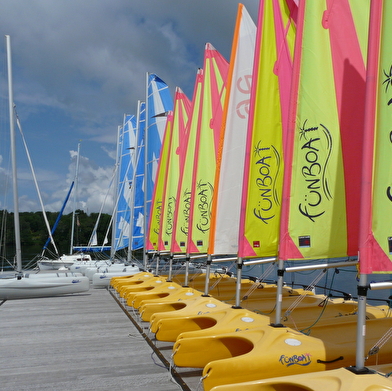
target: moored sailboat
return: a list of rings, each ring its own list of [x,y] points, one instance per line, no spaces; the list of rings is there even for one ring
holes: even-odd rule
[[[391,282],[367,283],[367,275],[374,273],[390,273],[392,269],[391,265],[390,238],[390,219],[386,218],[392,214],[391,200],[388,196],[391,173],[384,168],[390,166],[391,156],[391,142],[389,126],[384,126],[391,121],[391,113],[388,107],[391,95],[385,85],[390,86],[390,78],[386,70],[390,69],[391,51],[390,47],[392,7],[388,1],[376,0],[371,3],[369,35],[365,119],[364,123],[365,135],[363,154],[362,175],[363,179],[361,193],[359,252],[360,270],[360,277],[358,285],[359,306],[356,339],[356,354],[355,365],[334,370],[319,372],[303,375],[287,376],[214,387],[213,391],[227,391],[243,388],[253,391],[291,389],[301,391],[331,390],[335,391],[346,390],[392,390],[390,357],[387,364],[381,365],[379,360],[374,366],[371,360],[380,355],[381,351],[390,349],[384,345],[389,338],[392,323],[389,318],[389,327],[379,340],[375,340],[370,322],[366,319],[365,310],[368,289],[391,289]],[[370,345],[369,339],[374,339]]]
[[[0,300],[31,298],[34,297],[45,297],[64,294],[84,292],[89,290],[89,281],[86,277],[80,276],[60,276],[54,274],[46,278],[26,278],[23,273],[22,268],[21,243],[20,236],[19,211],[16,158],[15,138],[14,123],[14,109],[13,96],[12,73],[11,48],[10,36],[6,36],[8,76],[9,107],[11,151],[13,190],[14,216],[16,261],[17,268],[14,277],[0,279]]]
[[[291,223],[289,231],[283,222],[283,233],[280,240],[286,240],[286,247],[281,248],[280,260],[321,258],[354,255],[357,250],[355,243],[358,239],[358,232],[354,230],[358,222],[357,214],[358,197],[352,193],[354,183],[360,184],[358,173],[349,176],[348,181],[343,181],[350,171],[350,155],[353,151],[347,143],[347,137],[351,131],[360,129],[360,120],[355,127],[350,127],[346,122],[346,113],[347,105],[358,105],[353,111],[360,112],[364,88],[364,73],[363,58],[358,45],[349,33],[345,42],[336,38],[336,28],[343,24],[337,21],[337,14],[344,17],[346,13],[334,12],[333,6],[328,4],[327,11],[318,9],[321,3],[308,2],[309,12],[307,29],[318,25],[320,30],[302,35],[316,42],[314,36],[322,39],[316,44],[323,49],[323,53],[306,45],[312,45],[309,41],[305,43],[297,35],[297,41],[303,51],[297,60],[302,58],[313,64],[313,69],[324,69],[317,62],[334,66],[334,73],[324,72],[325,79],[327,74],[334,76],[334,84],[325,87],[323,96],[312,100],[310,92],[314,85],[313,79],[300,80],[301,91],[298,95],[305,99],[294,111],[296,116],[292,118],[296,128],[290,133],[295,134],[297,146],[295,152],[299,154],[304,151],[299,145],[305,144],[305,152],[317,141],[317,154],[325,163],[324,174],[326,203],[324,212],[313,216],[313,222],[300,222],[309,215],[293,216],[299,212],[295,205],[307,202],[301,199],[302,192],[300,188],[302,161],[296,160],[287,166],[297,170],[293,175],[294,179],[288,184],[288,197],[295,198],[292,208],[285,212],[284,218]],[[326,334],[334,325],[333,321],[328,328],[324,325],[311,328],[311,333],[320,339],[321,344],[311,340],[312,338],[281,326],[281,315],[282,297],[278,291],[276,318],[275,324],[258,330],[211,336],[204,338],[183,339],[174,345],[174,364],[193,367],[197,364],[203,367],[203,382],[206,390],[222,382],[230,383],[237,377],[243,379],[254,376],[275,376],[283,371],[291,372],[300,371],[309,372],[314,370],[338,367],[344,362],[354,362],[353,347],[356,342],[347,338],[340,346],[343,358],[341,363],[332,360],[339,358],[337,346]],[[312,358],[305,366],[279,366],[278,352],[288,358],[302,351],[309,353]],[[341,94],[342,80],[359,75],[363,76],[356,85],[357,91],[355,101],[350,100],[348,94]],[[328,129],[328,132],[318,134],[316,127],[311,131],[300,133],[304,128],[304,121],[301,117],[313,114],[321,123],[317,129]],[[340,42],[347,45],[350,41],[350,50],[334,51],[334,55],[328,58],[326,49],[329,45],[334,47]],[[381,333],[388,324],[389,318],[381,321],[371,321],[374,334]],[[356,321],[337,325],[335,330],[351,330],[356,327]],[[347,69],[338,65],[345,64],[344,58],[339,58],[338,53],[349,53],[351,68]],[[347,226],[339,223],[339,214],[347,212]],[[279,262],[279,280],[282,284],[284,269],[283,262]],[[355,142],[362,147],[362,136],[358,133]],[[325,239],[338,234],[341,241]],[[321,151],[321,143],[323,139],[327,141],[325,150]],[[338,177],[327,177],[331,172],[338,173]],[[304,11],[305,2],[301,2],[299,10]],[[333,91],[327,88],[334,87],[336,82],[337,91]],[[325,28],[327,21],[329,30],[335,29],[331,33]],[[331,133],[341,128],[343,133]],[[242,367],[241,371],[234,371],[234,367]],[[351,205],[346,206],[346,199],[350,200]],[[320,231],[316,233],[315,226],[319,226]],[[275,370],[269,363],[274,362]],[[387,355],[383,355],[382,360],[386,360]],[[314,207],[312,200],[307,200]],[[304,212],[309,212],[310,205]],[[307,237],[302,231],[307,230]],[[295,188],[290,189],[291,182]],[[344,165],[339,165],[343,159]],[[325,227],[331,228],[325,232]],[[332,37],[328,43],[330,33]],[[203,348],[209,346],[208,351]]]

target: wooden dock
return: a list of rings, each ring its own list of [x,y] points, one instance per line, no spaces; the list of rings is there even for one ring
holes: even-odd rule
[[[181,372],[170,367],[171,345],[158,345],[148,331],[148,323],[141,322],[113,295],[107,289],[91,289],[88,293],[65,296],[0,302],[0,382],[2,391],[83,391],[96,390],[168,391],[181,390],[188,391],[203,390],[199,382],[201,371],[186,369]]]

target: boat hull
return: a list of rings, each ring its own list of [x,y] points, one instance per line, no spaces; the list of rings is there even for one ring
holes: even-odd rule
[[[40,270],[58,270],[64,268],[69,269],[74,263],[74,261],[69,261],[63,260],[65,261],[59,260],[42,260],[37,262],[37,264]]]
[[[203,382],[204,390],[208,391],[217,385],[228,384],[335,369],[345,366],[355,365],[356,353],[356,321],[351,322],[333,323],[312,328],[312,336],[306,335],[289,328],[267,326],[256,329],[206,337],[188,338],[179,339],[173,346],[173,360],[175,365],[182,367],[203,368]],[[367,333],[369,337],[364,348],[368,351],[389,330],[392,324],[392,318],[367,320]],[[392,347],[385,345],[377,354],[369,357],[366,363],[369,365],[389,363],[392,352]]]
[[[361,374],[357,374],[346,368],[340,368],[335,370],[312,373],[304,375],[298,375],[288,376],[271,379],[216,386],[211,389],[211,391],[235,391],[244,389],[247,391],[281,391],[285,390],[302,391],[316,391],[320,390],[337,391],[392,391],[392,380],[374,371],[369,371]]]
[[[127,276],[139,273],[139,270],[129,271],[131,270],[127,270],[123,271],[111,271],[93,274],[92,279],[92,287],[95,288],[109,287],[111,281],[113,277]]]
[[[85,292],[89,290],[90,284],[88,278],[83,276],[79,277],[71,277],[35,278],[26,278],[16,279],[18,278],[4,279],[0,279],[0,300],[7,300],[33,298],[54,296],[66,294],[79,293]]]

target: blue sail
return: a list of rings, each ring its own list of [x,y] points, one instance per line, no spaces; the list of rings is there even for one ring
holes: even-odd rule
[[[167,84],[155,74],[148,74],[147,81],[147,108],[148,114],[146,122],[147,123],[146,142],[147,147],[146,168],[146,221],[148,221],[156,175],[157,171],[166,123],[167,112],[173,110],[173,101]]]
[[[114,248],[116,251],[124,248],[129,248],[130,230],[130,221],[132,198],[132,188],[133,184],[135,155],[137,150],[136,139],[136,117],[133,115],[126,115],[124,119],[124,124],[120,130],[118,143],[119,143],[118,193],[116,219],[115,226],[115,239]]]
[[[68,192],[62,207],[52,228],[51,232],[52,238],[54,233],[63,214],[63,212],[68,201],[74,185],[74,181],[73,181]],[[44,252],[51,241],[53,239],[49,236],[46,242],[43,247],[43,250]]]
[[[135,167],[133,179],[132,196],[131,206],[132,205],[130,217],[132,237],[130,249],[135,250],[140,249],[144,247],[144,170],[145,161],[144,156],[144,143],[145,121],[145,103],[139,101],[137,126],[135,135],[136,143],[134,166]]]

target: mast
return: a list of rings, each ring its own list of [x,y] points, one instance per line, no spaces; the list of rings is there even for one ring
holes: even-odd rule
[[[80,147],[80,143],[78,143],[77,158],[75,173],[75,177],[74,181],[75,185],[74,199],[73,204],[72,225],[71,233],[70,254],[72,254],[73,253],[74,235],[75,219],[76,207],[76,200],[78,189],[78,175],[79,165]]]
[[[17,273],[18,279],[22,278],[22,264],[21,251],[20,228],[19,214],[18,193],[17,179],[16,158],[15,131],[13,95],[12,65],[10,35],[5,35],[6,42],[7,58],[8,80],[9,108],[10,133],[11,151],[12,172],[13,190],[14,217],[15,235],[15,241]]]
[[[117,133],[117,141],[116,164],[116,186],[113,187],[114,195],[115,205],[113,209],[112,224],[111,247],[110,254],[110,258],[113,262],[114,259],[116,248],[115,249],[116,230],[117,213],[119,193],[119,181],[120,175],[119,171],[120,163],[120,155],[121,155],[120,151],[121,147],[120,142],[120,131],[122,127],[118,126]]]
[[[146,90],[145,111],[145,115],[144,150],[145,155],[144,156],[144,176],[145,174],[144,183],[144,200],[143,223],[143,237],[144,235],[143,244],[143,264],[145,269],[147,268],[148,260],[148,255],[146,250],[147,236],[147,229],[148,220],[149,216],[147,216],[147,200],[148,194],[147,196],[148,190],[147,176],[148,154],[148,141],[149,119],[149,114],[148,102],[149,104],[148,90],[149,74],[147,71],[146,76],[146,84],[145,86]]]
[[[131,205],[130,214],[130,230],[129,235],[128,258],[128,262],[130,262],[132,258],[132,252],[134,249],[133,241],[134,243],[134,230],[135,208],[135,197],[137,189],[137,172],[139,159],[141,152],[142,145],[139,144],[140,136],[140,132],[144,130],[140,128],[142,104],[143,102],[139,100],[137,106],[136,124],[135,141],[135,146],[133,158],[133,173],[130,204]],[[143,258],[144,261],[144,255]]]

